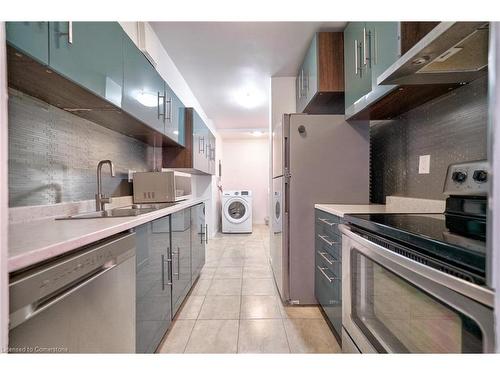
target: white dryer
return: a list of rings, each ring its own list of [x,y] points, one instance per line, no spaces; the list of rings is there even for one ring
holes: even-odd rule
[[[224,191],[222,197],[222,233],[252,233],[252,193],[248,190],[238,190],[236,191]]]

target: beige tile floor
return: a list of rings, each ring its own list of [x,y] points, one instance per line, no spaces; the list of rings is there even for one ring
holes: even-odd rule
[[[160,353],[339,353],[340,348],[318,308],[313,306],[301,307],[284,306],[278,296],[267,257],[268,251],[267,226],[254,226],[254,232],[250,234],[220,234],[207,245],[206,262],[199,279],[186,300],[160,349]]]

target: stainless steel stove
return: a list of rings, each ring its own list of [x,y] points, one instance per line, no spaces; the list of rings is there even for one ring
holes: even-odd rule
[[[494,348],[493,315],[493,292],[488,287],[486,240],[487,217],[488,164],[484,161],[451,165],[448,170],[444,190],[446,197],[446,211],[441,215],[412,214],[349,215],[344,218],[349,224],[342,228],[343,238],[343,298],[345,302],[343,313],[343,337],[349,344],[345,350],[367,352],[415,352],[434,353],[491,352]]]

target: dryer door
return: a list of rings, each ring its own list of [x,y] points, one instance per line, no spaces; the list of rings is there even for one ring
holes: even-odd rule
[[[232,223],[237,224],[241,223],[248,219],[250,212],[248,204],[244,199],[238,198],[233,198],[228,200],[225,205],[224,213],[227,220]]]

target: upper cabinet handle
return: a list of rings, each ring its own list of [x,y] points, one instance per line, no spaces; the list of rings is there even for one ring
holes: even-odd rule
[[[172,98],[170,98],[167,100],[168,104],[168,116],[167,118],[169,122],[172,122]]]
[[[354,55],[355,71],[355,75],[358,75],[359,68],[358,61],[358,41],[356,40],[354,40]]]
[[[363,28],[363,65],[367,65],[368,58],[367,55],[367,33],[366,28]]]
[[[68,42],[69,44],[73,44],[73,23],[74,22],[70,21],[68,23]]]

